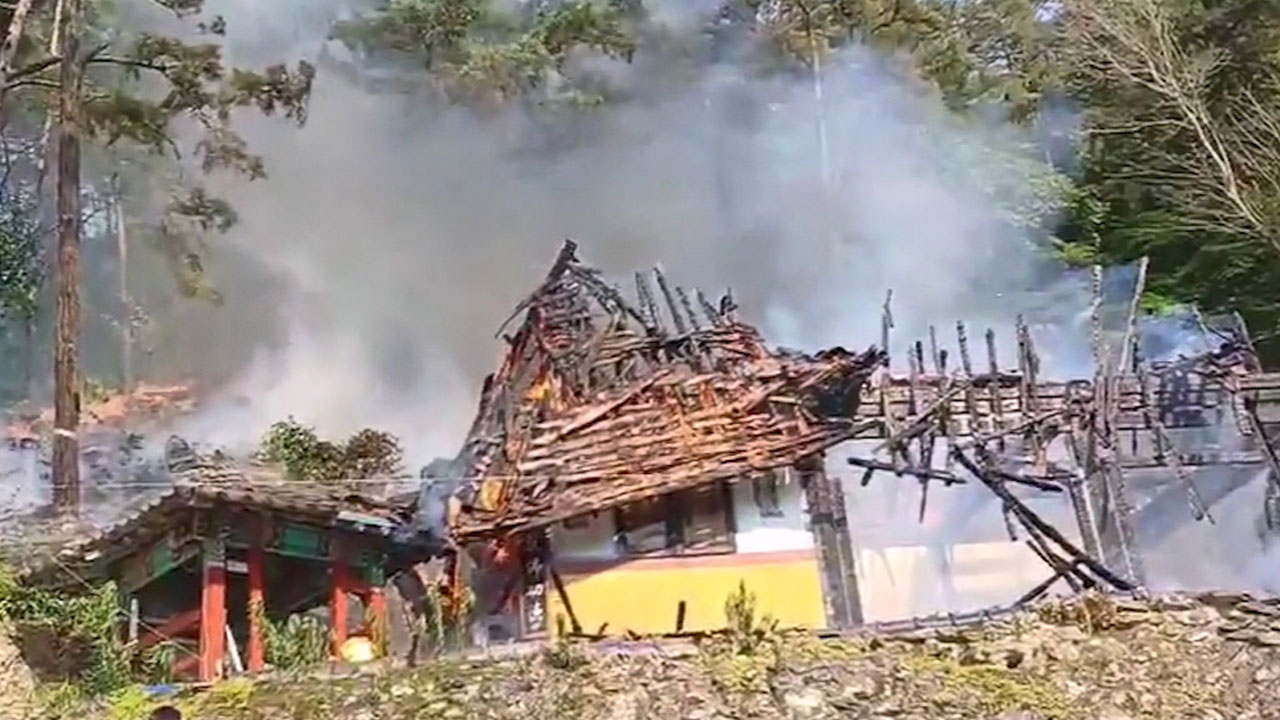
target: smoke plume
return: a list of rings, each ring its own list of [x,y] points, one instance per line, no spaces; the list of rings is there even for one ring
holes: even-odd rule
[[[513,305],[535,287],[564,237],[579,241],[583,258],[627,285],[632,271],[662,263],[675,283],[717,294],[731,286],[745,314],[778,343],[810,350],[836,343],[858,348],[879,341],[880,303],[892,287],[897,341],[922,337],[928,323],[962,318],[1010,327],[1019,308],[1009,299],[1033,283],[1045,265],[1036,220],[1053,214],[1052,176],[1023,134],[998,122],[959,121],[898,62],[855,47],[826,62],[819,106],[811,77],[763,78],[730,62],[700,67],[693,79],[672,80],[673,70],[642,47],[634,65],[584,55],[572,71],[605,77],[622,99],[573,119],[547,118],[554,110],[511,109],[496,116],[443,106],[415,94],[377,93],[346,71],[346,49],[324,39],[330,23],[347,10],[338,2],[262,4],[223,0],[209,8],[230,18],[228,57],[246,65],[303,57],[320,65],[307,126],[299,131],[271,119],[241,118],[241,129],[267,162],[268,180],[227,189],[243,219],[223,244],[271,269],[273,288],[237,288],[218,312],[235,319],[234,332],[200,341],[243,349],[230,391],[241,399],[216,404],[199,426],[232,448],[255,440],[267,423],[289,414],[334,435],[372,424],[400,434],[414,463],[454,452],[469,421],[482,375],[494,368],[503,348],[493,333]],[[214,247],[209,261],[215,283],[236,272]],[[687,8],[658,16],[692,25]],[[675,29],[692,44],[705,41],[687,27]]]

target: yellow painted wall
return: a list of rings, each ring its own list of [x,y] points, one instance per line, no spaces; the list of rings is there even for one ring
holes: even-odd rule
[[[564,575],[567,594],[584,632],[595,633],[607,621],[606,634],[619,635],[629,630],[643,635],[675,632],[679,601],[686,601],[684,631],[721,629],[725,626],[724,601],[742,582],[756,595],[758,612],[771,614],[785,627],[823,628],[826,624],[818,562],[812,552],[779,553],[769,558],[748,554],[681,559],[638,559],[595,573]],[[557,593],[551,591],[549,601],[550,630],[555,633],[557,615],[564,615],[566,628],[570,623]]]

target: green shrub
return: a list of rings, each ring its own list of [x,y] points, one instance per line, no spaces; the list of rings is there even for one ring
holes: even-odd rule
[[[765,644],[772,644],[776,638],[778,630],[778,622],[767,614],[757,617],[757,599],[754,593],[748,592],[744,581],[740,581],[738,589],[729,595],[725,603],[725,614],[729,636],[738,654],[753,654]]]
[[[324,663],[329,657],[330,636],[326,624],[318,618],[310,615],[295,614],[282,621],[274,621],[269,618],[263,619],[265,654],[266,662],[275,668],[286,671],[299,671]]]

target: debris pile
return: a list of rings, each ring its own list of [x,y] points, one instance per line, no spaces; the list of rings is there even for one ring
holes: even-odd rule
[[[667,308],[665,320],[647,275],[637,273],[635,305],[602,280],[598,271],[578,263],[575,244],[567,241],[544,282],[512,315],[526,314],[500,370],[486,380],[479,410],[458,461],[463,476],[476,479],[463,492],[461,510],[452,523],[455,538],[463,541],[532,530],[587,513],[644,498],[734,478],[808,458],[855,435],[860,428],[853,419],[863,383],[883,358],[879,349],[854,354],[838,347],[813,356],[770,351],[755,329],[736,320],[731,294],[714,306],[700,293],[671,287],[660,269],[652,274]]]

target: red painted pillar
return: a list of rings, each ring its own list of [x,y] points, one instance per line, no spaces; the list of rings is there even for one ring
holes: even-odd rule
[[[203,553],[203,561],[199,649],[200,653],[199,674],[201,681],[210,682],[221,679],[223,672],[223,662],[225,651],[226,613],[226,582],[225,547],[220,539],[206,541]]]
[[[348,617],[348,598],[347,593],[350,587],[350,569],[341,544],[337,538],[333,538],[331,548],[331,572],[332,582],[330,604],[330,610],[332,645],[332,654],[339,658],[341,647],[347,639]]]
[[[255,534],[247,555],[248,583],[248,625],[249,629],[247,667],[250,672],[260,672],[265,668],[264,623],[266,610],[265,603],[265,555],[264,544],[267,527],[267,520],[263,519]]]

